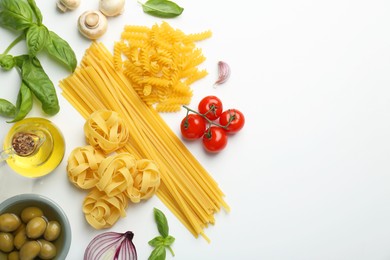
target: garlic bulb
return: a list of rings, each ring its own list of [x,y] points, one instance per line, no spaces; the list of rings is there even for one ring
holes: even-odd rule
[[[104,15],[109,16],[116,16],[122,14],[124,10],[125,0],[100,0],[99,5],[99,9]]]

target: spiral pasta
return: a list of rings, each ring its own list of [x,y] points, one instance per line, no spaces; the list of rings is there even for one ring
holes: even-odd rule
[[[106,155],[124,146],[127,141],[129,136],[128,131],[124,124],[123,120],[117,112],[102,109],[94,112],[90,116],[87,120],[84,126],[84,130],[86,138],[90,145],[97,149],[101,149]]]
[[[73,150],[70,154],[68,158],[67,170],[68,178],[76,187],[83,189],[91,189],[97,184],[98,180],[95,176],[95,173],[98,169],[101,162],[104,158],[104,155],[99,151],[95,150],[92,146],[88,145],[89,146],[79,147]]]

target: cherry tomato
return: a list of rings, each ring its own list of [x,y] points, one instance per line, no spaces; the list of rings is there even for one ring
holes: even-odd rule
[[[245,123],[245,118],[243,114],[243,113],[236,109],[229,109],[225,111],[224,111],[219,118],[219,124],[223,126],[227,126],[226,131],[231,134],[236,133],[242,129]]]
[[[184,138],[188,140],[194,140],[198,139],[202,137],[206,130],[206,123],[205,119],[201,116],[197,114],[188,114],[181,122],[181,133]]]
[[[205,150],[211,153],[216,153],[222,150],[226,147],[228,139],[226,132],[223,128],[216,126],[212,126],[204,133],[203,138],[203,146]]]
[[[221,101],[218,97],[214,96],[206,96],[199,102],[198,107],[198,111],[209,119],[212,120],[216,120],[221,114],[223,110],[223,105]]]

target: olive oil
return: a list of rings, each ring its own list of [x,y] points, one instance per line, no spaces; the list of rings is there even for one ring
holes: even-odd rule
[[[59,129],[50,121],[46,119],[33,117],[35,118],[27,118],[15,123],[6,136],[4,143],[4,151],[9,151],[9,156],[6,160],[8,165],[16,172],[23,176],[32,178],[44,176],[54,170],[62,160],[64,155],[65,147],[64,139]]]

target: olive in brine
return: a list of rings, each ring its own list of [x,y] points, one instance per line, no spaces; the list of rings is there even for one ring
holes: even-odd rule
[[[10,232],[14,231],[18,228],[21,223],[21,221],[19,217],[15,214],[9,213],[5,213],[0,215],[0,231],[5,232]]]
[[[40,217],[43,216],[43,212],[40,208],[36,207],[27,207],[23,209],[21,213],[21,218],[24,223],[26,223],[30,221],[32,219],[36,217]]]
[[[25,243],[21,248],[19,252],[19,255],[20,259],[27,260],[32,260],[39,255],[40,251],[41,251],[41,247],[40,243],[34,240],[33,240]]]
[[[57,252],[55,245],[52,243],[43,239],[38,240],[38,241],[41,245],[41,250],[38,256],[40,256],[38,257],[44,260],[54,258],[56,256]]]
[[[8,253],[12,251],[13,251],[14,247],[13,240],[14,240],[14,236],[10,233],[4,232],[0,232],[0,251],[5,252],[3,253]]]
[[[17,232],[14,237],[14,244],[15,248],[19,250],[28,239],[27,238],[26,231],[25,227],[24,227]]]
[[[46,220],[42,217],[35,217],[29,221],[26,225],[26,234],[28,238],[35,239],[41,237],[44,233],[47,226],[47,224]]]
[[[14,251],[10,253],[9,252],[7,260],[17,260],[21,259],[19,257],[19,253],[18,251]]]
[[[61,225],[56,221],[49,221],[47,225],[46,229],[44,233],[44,238],[48,241],[52,241],[56,240],[59,236],[61,232]]]

